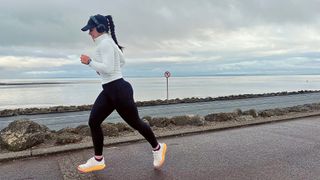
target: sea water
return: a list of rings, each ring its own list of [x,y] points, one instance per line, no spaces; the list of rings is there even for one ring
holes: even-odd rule
[[[168,80],[168,93],[169,99],[180,98],[197,97],[201,98],[245,94],[255,94],[288,91],[311,90],[320,90],[320,75],[286,75],[276,76],[272,76],[211,76],[189,77],[170,77]],[[0,110],[7,109],[34,107],[45,107],[61,105],[74,105],[93,104],[96,98],[103,88],[98,78],[54,78],[52,79],[0,79]],[[134,96],[136,101],[141,101],[161,99],[163,100],[167,98],[166,77],[129,77],[124,79],[132,84],[134,91]]]

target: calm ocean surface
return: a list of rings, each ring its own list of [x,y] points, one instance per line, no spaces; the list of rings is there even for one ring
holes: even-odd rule
[[[288,75],[286,76],[218,76],[196,77],[171,77],[169,80],[169,98],[204,97],[216,97],[220,96],[257,93],[264,93],[286,91],[311,90],[320,90],[320,75]],[[92,104],[102,89],[99,79],[67,78],[59,78],[55,79],[0,79],[0,110],[15,108],[38,107],[44,107],[60,105],[75,105]],[[134,89],[135,96],[135,100],[139,101],[161,99],[166,99],[166,79],[163,77],[157,77],[153,78],[124,78],[131,83]]]

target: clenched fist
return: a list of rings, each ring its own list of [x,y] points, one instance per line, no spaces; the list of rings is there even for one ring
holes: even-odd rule
[[[81,63],[88,65],[90,63],[91,59],[89,56],[82,54],[80,58],[81,59]]]

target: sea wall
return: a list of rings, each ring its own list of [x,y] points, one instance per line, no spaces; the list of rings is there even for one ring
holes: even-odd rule
[[[44,144],[47,146],[56,146],[87,141],[91,141],[91,133],[88,125],[81,125],[75,128],[71,128],[67,127],[57,131],[51,130],[45,126],[36,123],[29,119],[19,119],[10,123],[7,127],[0,131],[0,152],[7,151],[20,151],[38,146]],[[308,104],[284,108],[280,108],[257,111],[254,108],[243,112],[241,109],[237,109],[232,112],[224,113],[213,113],[205,116],[193,115],[178,116],[170,118],[166,117],[143,117],[143,121],[151,126],[153,130],[162,131],[174,131],[178,128],[190,127],[199,128],[209,126],[217,126],[222,123],[243,122],[259,122],[271,117],[275,117],[286,116],[290,114],[317,112],[320,112],[320,103],[316,103],[312,104]],[[103,123],[102,128],[104,135],[108,137],[118,137],[131,135],[138,132],[135,131],[125,123]]]
[[[318,93],[320,92],[320,91],[302,90],[301,91],[287,92],[286,91],[282,92],[271,93],[257,94],[246,94],[236,95],[224,96],[213,98],[214,97],[200,98],[196,98],[196,97],[180,99],[179,98],[167,100],[161,100],[141,101],[137,101],[136,103],[138,107],[145,106],[167,105],[168,104],[190,103],[203,102],[217,101],[222,100],[233,100],[237,99],[256,98],[263,97],[282,96],[299,94]],[[42,114],[55,113],[72,112],[83,111],[87,111],[91,110],[92,106],[93,105],[82,105],[78,106],[57,106],[46,108],[25,108],[11,109],[7,109],[0,111],[0,117],[4,117],[21,115]]]

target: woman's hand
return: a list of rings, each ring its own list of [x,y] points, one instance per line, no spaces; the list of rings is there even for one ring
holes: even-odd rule
[[[82,54],[80,58],[81,59],[81,63],[88,65],[90,63],[91,59],[89,56]]]

